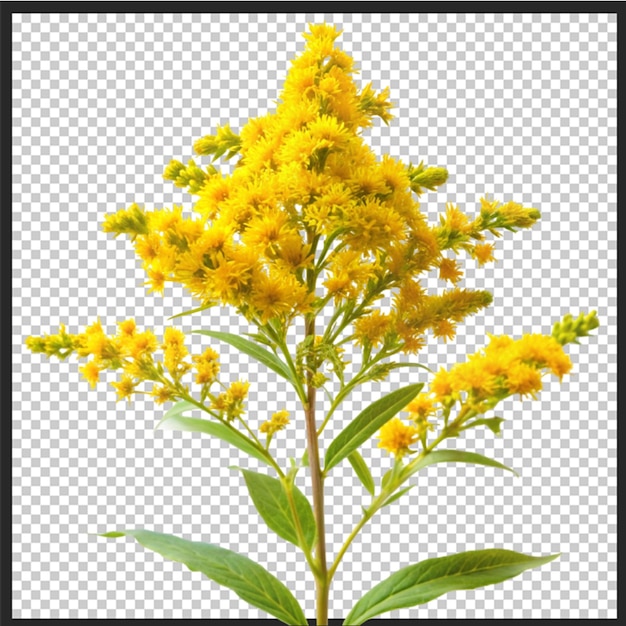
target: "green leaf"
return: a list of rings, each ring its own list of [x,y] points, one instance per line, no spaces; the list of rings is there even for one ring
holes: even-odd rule
[[[189,315],[196,313],[201,312],[215,305],[216,303],[210,302],[197,308],[179,313],[172,316],[167,319],[169,320],[184,316]]]
[[[295,484],[291,487],[295,504],[305,540],[307,546],[301,546],[298,536],[292,511],[284,485],[280,480],[265,475],[241,468],[236,468],[242,471],[251,497],[259,513],[268,526],[281,537],[294,544],[303,548],[311,549],[315,540],[316,526],[312,509],[308,500]]]
[[[199,571],[219,584],[231,589],[246,602],[265,611],[287,624],[306,625],[307,621],[299,604],[287,587],[260,565],[240,554],[208,543],[194,542],[169,535],[145,530],[125,530],[106,533],[100,536],[111,537],[132,536],[142,545],[172,561],[183,563],[192,571]]]
[[[356,450],[348,455],[348,459],[352,466],[357,476],[363,485],[371,495],[374,495],[375,490],[375,486],[373,478],[369,469],[363,458],[359,452]]]
[[[423,386],[421,382],[394,391],[376,401],[360,413],[333,441],[328,448],[325,457],[325,473],[349,455],[372,436],[380,428],[408,404],[419,392]]]
[[[178,414],[170,416],[166,415],[156,427],[157,428],[189,432],[201,432],[216,437],[225,441],[238,448],[249,455],[269,465],[271,465],[266,454],[260,448],[256,446],[254,442],[231,426],[203,419],[182,416]],[[196,408],[192,404],[191,408]]]
[[[163,422],[172,418],[186,411],[199,410],[199,407],[193,403],[186,400],[179,401],[168,410],[160,421],[155,428],[155,430],[159,428]]]
[[[192,332],[218,339],[227,343],[262,363],[295,385],[295,382],[292,374],[288,367],[275,355],[266,349],[253,342],[235,334],[223,332],[202,330],[196,330]]]
[[[501,434],[501,425],[506,419],[499,417],[492,417],[490,418],[482,418],[466,424],[459,430],[466,430],[470,428],[479,426],[484,425],[488,427],[494,434],[499,435]]]
[[[489,549],[468,552],[426,560],[399,570],[367,592],[355,605],[345,620],[344,625],[358,626],[367,620],[386,612],[402,608],[410,607],[425,603],[450,591],[467,590],[498,583],[518,575],[526,570],[548,563],[560,555],[534,557],[503,549]]]
[[[414,487],[416,485],[411,485],[397,492],[387,499],[382,506],[386,506],[397,500]]]
[[[424,369],[428,371],[429,373],[434,374],[435,372],[430,368],[423,364],[415,362],[400,362],[396,363],[392,363],[392,369],[395,369],[403,367],[416,367]]]
[[[519,476],[514,470],[492,459],[476,453],[458,450],[437,450],[429,453],[414,465],[408,465],[405,470],[402,480],[404,480],[418,471],[427,466],[432,464],[444,462],[454,462],[478,464],[506,470],[511,472],[517,476]]]

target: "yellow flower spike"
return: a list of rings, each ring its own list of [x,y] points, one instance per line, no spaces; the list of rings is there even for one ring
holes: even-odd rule
[[[386,450],[397,458],[400,458],[410,452],[409,447],[417,442],[418,434],[418,430],[413,426],[405,425],[397,416],[384,425],[380,430],[378,447]]]

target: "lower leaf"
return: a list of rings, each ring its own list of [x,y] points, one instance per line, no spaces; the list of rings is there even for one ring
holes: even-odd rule
[[[211,544],[190,541],[173,536],[145,530],[125,530],[106,533],[100,536],[111,537],[132,536],[143,546],[160,554],[170,560],[184,564],[192,571],[199,571],[216,582],[235,591],[242,599],[272,615],[287,624],[304,625],[308,623],[298,602],[286,586],[261,566],[248,558],[232,551]]]
[[[426,560],[399,570],[367,592],[357,603],[344,621],[344,625],[356,626],[382,613],[397,609],[410,607],[425,603],[450,591],[467,590],[498,583],[518,575],[526,570],[545,564],[557,558],[559,554],[542,557],[534,557],[503,549],[488,549],[468,552]]]

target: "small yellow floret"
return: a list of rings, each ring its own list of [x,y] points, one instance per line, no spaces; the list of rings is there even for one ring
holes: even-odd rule
[[[259,429],[261,433],[265,433],[270,436],[279,431],[284,429],[289,423],[289,412],[285,410],[277,411],[272,415],[271,420],[269,420],[260,425]]]
[[[480,265],[484,265],[486,263],[491,261],[495,261],[493,254],[494,248],[493,244],[487,243],[482,243],[476,245],[473,250],[473,255]]]
[[[397,416],[384,425],[380,430],[378,447],[386,450],[398,458],[400,458],[410,451],[409,446],[413,445],[417,440],[418,431],[415,427],[405,425]]]
[[[90,361],[83,366],[78,369],[83,375],[85,379],[89,382],[92,388],[95,388],[97,382],[99,381],[100,369],[95,361]]]

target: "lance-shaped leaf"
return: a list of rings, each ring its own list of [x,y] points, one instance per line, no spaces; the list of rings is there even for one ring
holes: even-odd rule
[[[503,549],[488,549],[468,552],[426,560],[399,570],[367,592],[355,605],[345,620],[344,625],[357,626],[378,615],[393,610],[410,607],[425,603],[450,591],[467,590],[498,583],[518,575],[526,570],[546,564],[560,555],[534,557]]]
[[[172,561],[183,563],[192,571],[199,571],[219,584],[231,589],[245,601],[261,609],[288,624],[306,625],[307,621],[301,608],[294,596],[285,585],[261,566],[248,558],[232,551],[211,544],[191,541],[168,535],[145,530],[125,530],[106,533],[101,536],[108,537],[132,536],[142,545]]]
[[[348,455],[348,459],[354,470],[357,476],[363,485],[371,495],[374,495],[375,490],[375,486],[373,478],[369,469],[363,458],[359,452],[356,450]]]
[[[169,409],[155,428],[156,431],[165,421],[170,419],[187,411],[199,410],[199,407],[193,403],[186,400],[180,400]]]
[[[226,342],[251,357],[260,362],[287,380],[295,384],[292,373],[286,365],[275,355],[268,350],[251,341],[240,336],[230,333],[216,331],[200,330],[196,330],[191,332],[205,335]]]
[[[477,464],[501,469],[509,471],[518,476],[517,472],[510,468],[494,460],[477,453],[458,450],[437,450],[429,453],[421,459],[414,465],[408,465],[403,472],[402,480],[404,480],[418,471],[427,466],[432,464],[446,462],[455,462]]]
[[[213,422],[208,420],[183,416],[177,413],[168,416],[169,412],[167,413],[155,429],[174,430],[189,432],[201,432],[216,437],[225,441],[238,448],[249,455],[271,466],[267,455],[262,449],[256,446],[254,442],[231,426],[217,422]],[[186,408],[196,408],[193,404]],[[170,410],[175,409],[177,405]]]
[[[259,513],[268,526],[281,537],[300,547],[311,549],[315,540],[316,526],[312,509],[308,500],[295,484],[291,488],[305,543],[305,546],[301,546],[289,500],[284,486],[281,481],[272,477],[241,468],[236,468],[242,471],[251,497]]]
[[[416,383],[394,391],[376,401],[360,413],[333,441],[328,448],[325,457],[325,473],[349,455],[366,441],[379,429],[409,403],[419,392],[424,384]]]
[[[174,319],[180,317],[185,316],[204,311],[213,306],[217,303],[212,302],[208,302],[201,306],[190,310],[179,313],[169,317],[168,320]]]

